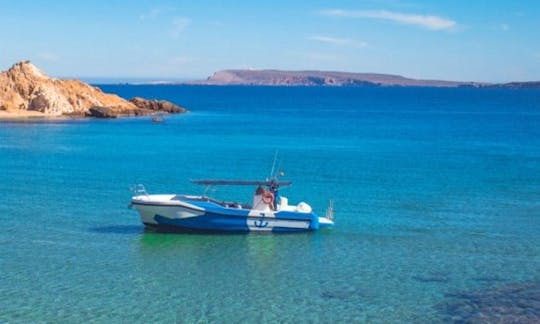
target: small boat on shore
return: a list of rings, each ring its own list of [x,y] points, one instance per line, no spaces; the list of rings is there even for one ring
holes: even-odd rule
[[[325,217],[319,217],[312,210],[311,206],[304,202],[294,205],[290,205],[287,198],[279,195],[278,189],[282,186],[290,185],[291,181],[280,181],[276,178],[262,181],[240,180],[194,180],[193,183],[206,186],[225,185],[252,185],[256,187],[251,203],[244,203],[220,201],[203,195],[148,194],[142,185],[138,185],[131,200],[131,205],[139,212],[142,223],[149,227],[165,228],[182,231],[209,232],[248,232],[252,231],[267,232],[292,232],[313,231],[321,228],[333,226],[333,208],[331,203]]]

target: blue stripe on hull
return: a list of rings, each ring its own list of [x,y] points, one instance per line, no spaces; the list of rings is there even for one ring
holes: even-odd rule
[[[225,217],[223,216],[219,217],[209,214],[195,217],[180,219],[170,219],[157,214],[154,218],[159,225],[178,226],[176,227],[205,231],[224,231],[249,232],[245,217]]]
[[[258,219],[265,220],[265,217],[255,217],[244,215],[227,215],[221,214],[207,213],[200,216],[178,219],[179,218],[172,219],[159,215],[155,215],[154,219],[160,227],[174,228],[175,227],[182,231],[217,232],[249,232],[248,219]],[[313,214],[304,214],[302,218],[295,215],[297,220],[310,221],[309,228],[300,228],[276,226],[272,228],[272,232],[302,232],[318,229],[318,218]],[[277,212],[275,219],[284,219],[293,220],[290,214],[284,215]]]
[[[176,225],[160,224],[155,224],[145,223],[146,229],[153,232],[162,233],[175,233],[198,234],[203,234],[207,233],[209,234],[213,233],[234,234],[236,233],[241,234],[246,232],[237,231],[239,232],[216,230],[212,230],[196,229],[184,227]]]

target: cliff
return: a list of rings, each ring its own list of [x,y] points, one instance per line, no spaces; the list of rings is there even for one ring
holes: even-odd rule
[[[185,112],[185,109],[168,102],[136,98],[128,101],[116,95],[104,93],[98,88],[77,80],[61,80],[48,77],[29,61],[25,61],[14,64],[9,70],[0,73],[0,117],[30,117],[85,116],[110,118],[120,116],[143,115],[152,114],[157,112],[178,113]]]
[[[482,83],[470,82],[462,82],[435,80],[423,80],[407,78],[402,76],[396,75],[369,73],[358,73],[323,71],[294,71],[272,70],[223,70],[215,73],[210,77],[205,80],[193,82],[192,84],[215,85],[260,85],[283,86],[413,86],[436,87],[456,87],[465,86],[476,87],[484,85]]]

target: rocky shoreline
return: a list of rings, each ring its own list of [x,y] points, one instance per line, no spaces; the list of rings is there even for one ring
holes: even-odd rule
[[[128,101],[114,94],[104,93],[98,88],[77,80],[63,80],[51,78],[42,72],[28,60],[14,64],[9,70],[0,73],[0,119],[51,118],[82,118],[86,117],[103,118],[114,118],[128,116],[139,116],[168,113],[167,114],[188,112],[185,108],[164,100],[152,100],[136,97]]]

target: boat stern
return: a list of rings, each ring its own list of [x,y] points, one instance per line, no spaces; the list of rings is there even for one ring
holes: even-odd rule
[[[334,226],[334,220],[333,222],[334,215],[333,200],[329,200],[329,205],[326,211],[326,215],[324,217],[320,217],[318,218],[319,228],[323,228],[332,227]]]
[[[333,227],[334,225],[334,221],[326,217],[318,217],[318,220],[319,228],[324,228]]]

